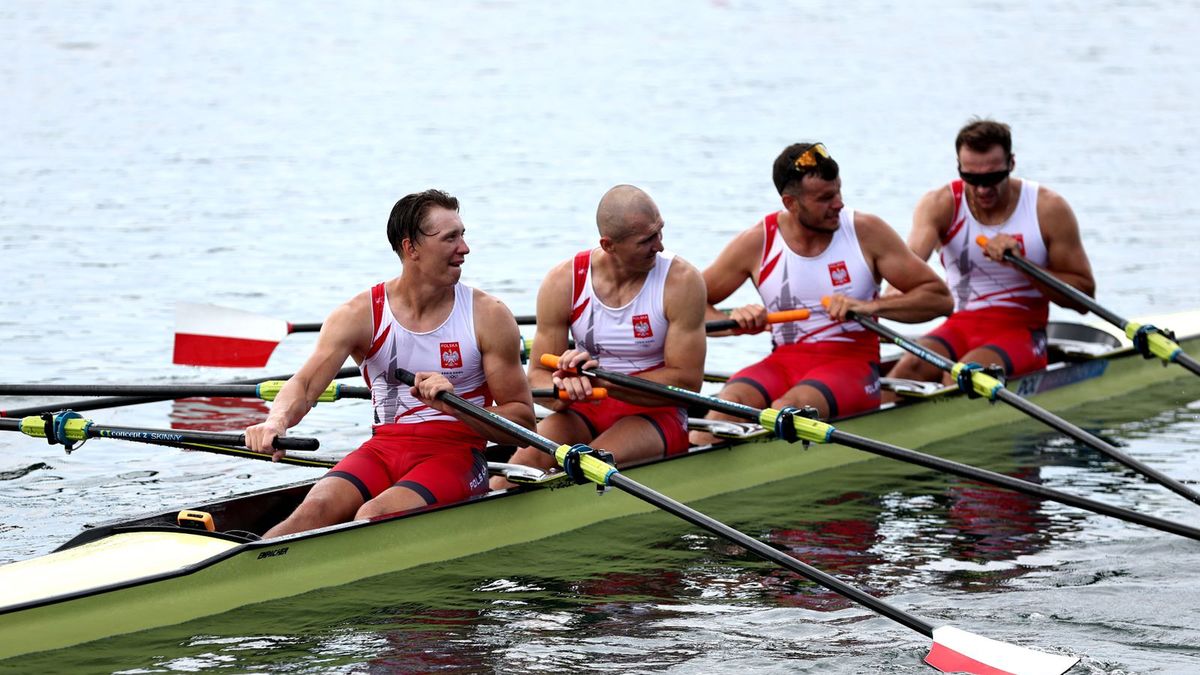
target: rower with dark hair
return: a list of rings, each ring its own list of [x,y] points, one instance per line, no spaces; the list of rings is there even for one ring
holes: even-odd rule
[[[773,350],[765,359],[734,374],[719,397],[758,408],[813,407],[822,418],[844,416],[879,406],[879,339],[854,321],[845,321],[848,311],[907,322],[920,322],[948,313],[953,305],[947,287],[932,270],[906,247],[898,235],[880,217],[844,208],[838,165],[822,143],[799,143],[786,147],[774,162],[773,179],[784,206],[734,238],[705,271],[710,318],[726,318],[714,305],[725,300],[746,281],[753,282],[764,302],[734,309],[729,316],[740,324],[737,332],[760,332],[767,327],[767,313],[804,307],[812,312],[808,320],[771,325]],[[878,291],[882,279],[903,293],[880,299]],[[710,435],[693,431],[693,443],[712,442]],[[710,417],[725,419],[724,415],[710,413]],[[828,297],[828,309],[821,304]]]
[[[956,361],[1003,368],[1008,375],[1020,375],[1046,367],[1046,329],[1050,301],[1084,312],[1070,299],[1046,288],[1003,260],[1006,250],[1018,253],[1089,296],[1094,294],[1095,284],[1074,213],[1063,197],[1038,183],[1010,176],[1016,165],[1009,126],[989,119],[973,119],[959,131],[955,143],[960,178],[927,193],[917,205],[908,244],[918,257],[925,260],[937,248],[955,301],[955,311],[942,325],[919,341],[924,347]],[[893,377],[950,382],[950,375],[913,355],[907,353],[890,373]],[[976,241],[981,234],[989,239],[984,249]]]
[[[496,298],[460,283],[462,263],[469,252],[456,198],[437,190],[428,190],[401,198],[392,209],[387,228],[388,239],[402,264],[401,274],[355,296],[332,312],[323,325],[314,352],[278,394],[266,421],[246,428],[246,445],[255,451],[282,456],[270,443],[305,416],[349,356],[355,359],[370,386],[373,418],[372,437],[342,460],[315,485],[295,512],[264,535],[270,537],[462,499],[487,492],[487,467],[483,452],[487,439],[512,442],[492,426],[461,415],[436,397],[449,390],[532,430],[534,421],[530,390],[520,364],[520,336],[512,313]],[[415,386],[404,385],[397,375],[399,368],[415,373]]]

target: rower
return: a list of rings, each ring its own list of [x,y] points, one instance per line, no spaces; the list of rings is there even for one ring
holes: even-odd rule
[[[698,391],[702,381],[706,344],[703,279],[696,268],[681,258],[663,250],[664,223],[656,204],[645,191],[627,184],[611,188],[599,202],[596,216],[600,246],[584,251],[550,269],[540,288],[537,301],[537,323],[528,375],[532,387],[555,387],[567,393],[568,401],[550,400],[544,404],[554,412],[538,424],[538,433],[562,444],[587,443],[611,453],[619,466],[687,451],[687,410],[661,398],[579,375],[577,367],[602,367],[668,385]],[[520,448],[510,461],[543,469],[555,466],[553,458],[532,447]],[[588,401],[594,387],[607,387],[608,397],[596,402]],[[543,365],[537,357],[544,354],[558,355],[556,368]],[[511,485],[499,476],[491,482],[496,489]]]
[[[487,441],[512,442],[516,439],[452,408],[436,397],[443,392],[453,392],[526,428],[534,428],[532,398],[519,358],[520,337],[513,315],[498,299],[459,282],[468,248],[456,198],[437,190],[428,190],[401,198],[393,207],[387,226],[388,238],[402,265],[402,274],[361,293],[334,310],[322,326],[313,354],[278,393],[267,420],[246,429],[246,447],[281,458],[284,451],[272,449],[271,441],[299,422],[317,401],[348,356],[354,358],[371,388],[373,419],[372,437],[334,466],[312,489],[291,515],[264,535],[270,537],[457,500],[487,492],[487,465],[482,451]],[[400,369],[415,372],[415,386],[404,385],[397,374]]]
[[[960,178],[927,193],[916,206],[908,246],[924,261],[937,248],[954,296],[955,312],[936,329],[918,341],[923,347],[956,361],[1000,368],[1010,377],[1043,369],[1047,364],[1047,327],[1049,300],[1081,312],[1087,310],[1076,301],[1041,284],[1002,260],[1006,251],[1012,251],[1047,269],[1052,275],[1089,296],[1094,296],[1095,284],[1074,213],[1062,196],[1035,182],[1010,176],[1015,166],[1009,125],[987,119],[973,119],[959,131],[955,144]],[[906,353],[891,372],[892,377],[951,383],[951,375],[915,356]],[[985,249],[975,243],[981,234],[989,238]]]
[[[879,407],[880,399],[879,340],[854,321],[845,321],[849,310],[906,322],[920,322],[948,313],[953,305],[948,289],[932,269],[914,255],[895,232],[879,217],[843,207],[839,167],[822,143],[798,143],[786,147],[774,161],[773,179],[784,206],[734,238],[704,272],[710,318],[726,318],[714,305],[725,300],[748,280],[754,284],[764,302],[734,309],[728,316],[738,322],[738,333],[759,333],[767,327],[767,313],[804,307],[812,312],[808,320],[771,325],[773,352],[764,359],[732,375],[719,397],[758,408],[813,407],[821,418],[838,417]],[[902,291],[898,294],[880,299],[878,292],[881,280]],[[710,433],[692,432],[692,443],[703,444],[716,440]],[[710,418],[727,419],[722,413],[709,413]],[[827,309],[820,301],[829,297]]]

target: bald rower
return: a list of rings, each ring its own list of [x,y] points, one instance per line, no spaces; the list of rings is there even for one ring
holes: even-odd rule
[[[697,391],[701,385],[706,348],[704,321],[706,302],[704,279],[694,266],[663,249],[664,222],[653,199],[641,189],[627,184],[611,188],[599,202],[596,219],[600,236],[599,247],[583,251],[551,268],[540,287],[537,302],[537,326],[528,375],[532,387],[554,386],[566,392],[570,399],[544,402],[554,412],[539,423],[537,432],[561,444],[587,443],[612,453],[619,466],[687,451],[687,412],[669,401],[575,374],[577,366],[596,367],[638,376],[659,383]],[[552,458],[533,448],[520,448],[510,461],[546,470],[556,465]],[[557,369],[545,366],[536,358],[543,354],[559,354]],[[587,401],[594,387],[607,387],[608,399]],[[507,481],[493,477],[492,488],[508,487]],[[569,348],[568,337],[573,338],[575,347]]]

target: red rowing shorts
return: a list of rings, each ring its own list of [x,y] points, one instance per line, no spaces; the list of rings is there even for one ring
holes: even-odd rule
[[[965,354],[980,347],[991,349],[1000,354],[1007,374],[1011,376],[1021,375],[1047,367],[1047,356],[1046,317],[1044,313],[1004,308],[987,308],[978,310],[959,312],[953,314],[935,330],[926,336],[944,346],[949,352],[950,358],[955,361],[962,359]]]
[[[631,416],[638,416],[648,420],[658,433],[663,443],[666,456],[686,452],[689,448],[686,410],[678,407],[649,407],[639,406],[612,398],[607,398],[599,401],[573,402],[569,410],[582,418],[594,438],[610,428],[623,418]]]
[[[766,358],[737,372],[730,378],[729,383],[741,382],[754,387],[763,397],[766,405],[771,405],[793,387],[800,385],[812,386],[822,393],[828,405],[831,419],[877,408],[880,404],[879,349],[877,340],[872,334],[869,338],[850,343],[823,342],[789,344],[778,347]]]
[[[365,502],[393,486],[407,487],[420,494],[428,504],[456,502],[488,491],[487,461],[482,451],[487,441],[462,423],[449,421],[428,421],[415,424],[387,424],[374,427],[372,437],[340,461],[325,476],[339,476],[357,486]]]

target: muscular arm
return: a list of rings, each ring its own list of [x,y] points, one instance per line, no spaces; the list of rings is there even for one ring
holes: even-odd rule
[[[744,231],[735,237],[703,272],[703,281],[706,287],[707,305],[704,318],[710,320],[732,318],[740,323],[741,332],[761,331],[766,326],[766,310],[760,305],[753,305],[737,308],[728,316],[716,309],[715,305],[725,300],[748,280],[754,281],[763,246],[763,229],[760,223]],[[713,334],[714,336],[731,335],[734,331]]]
[[[852,309],[860,313],[911,323],[921,322],[952,312],[953,300],[948,288],[932,269],[906,246],[895,231],[878,217],[863,213],[855,213],[855,226],[861,247],[878,276],[900,292],[870,301],[854,301],[843,296],[835,296],[830,308],[832,318],[843,319],[846,310]]]
[[[920,200],[914,210],[912,226],[907,243],[910,250],[922,261],[927,261],[932,253],[936,249],[951,224],[954,213],[953,193],[944,186],[926,193]]]
[[[1088,257],[1082,243],[1077,220],[1067,201],[1056,193],[1044,187],[1039,187],[1038,216],[1042,234],[1048,253],[1048,271],[1060,280],[1093,297],[1095,292],[1095,283]],[[1055,303],[1086,314],[1086,308],[1034,281],[1037,286]]]
[[[553,369],[540,364],[540,357],[544,354],[562,355],[568,349],[571,306],[572,261],[568,260],[557,265],[548,272],[539,289],[537,300],[537,326],[530,353],[528,368],[528,380],[531,386],[537,388],[548,388],[553,386]],[[555,399],[544,401],[543,406],[556,411],[566,408],[569,403]]]
[[[535,420],[529,384],[520,364],[520,336],[518,327],[509,309],[497,299],[479,290],[474,290],[474,320],[486,382],[494,402],[489,410],[527,429],[535,429]],[[460,415],[460,419],[484,436],[497,441],[521,443],[519,439],[500,432],[491,425]]]
[[[664,367],[641,373],[639,377],[661,384],[698,391],[702,382],[707,340],[704,324],[705,312],[705,287],[703,278],[694,266],[677,257],[672,263],[664,289],[664,306],[668,325],[664,350]],[[669,400],[604,382],[601,385],[608,387],[610,395],[630,403],[647,406],[678,405]]]
[[[364,292],[334,310],[323,324],[313,353],[295,375],[283,386],[272,405],[267,421],[247,428],[245,432],[247,447],[258,452],[271,452],[271,443],[275,437],[284,435],[287,429],[297,424],[309,411],[349,356],[361,357],[369,346],[371,339],[370,299],[369,292]],[[284,455],[283,451],[272,451],[276,461]]]

